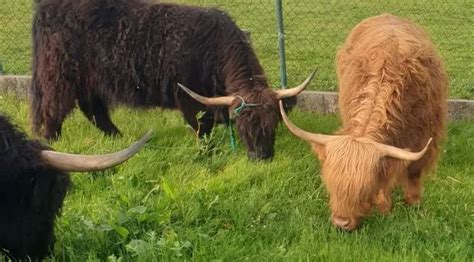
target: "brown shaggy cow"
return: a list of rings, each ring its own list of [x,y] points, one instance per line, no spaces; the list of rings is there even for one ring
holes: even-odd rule
[[[249,157],[253,159],[272,158],[276,127],[279,121],[278,104],[279,99],[296,95],[302,88],[275,92],[270,89],[264,72],[255,53],[244,34],[225,12],[212,8],[203,8],[161,3],[157,4],[144,0],[42,0],[37,5],[33,25],[33,71],[31,113],[34,132],[51,140],[60,135],[62,123],[77,103],[82,111],[90,121],[107,134],[120,133],[109,117],[109,107],[119,104],[137,107],[151,107],[176,108],[181,110],[186,121],[202,136],[210,133],[216,121],[228,123],[229,115],[227,108],[232,112],[236,108],[243,107],[235,121],[238,132],[247,149]],[[177,87],[178,81],[203,96],[229,96],[233,99],[225,106],[203,106]],[[206,112],[200,120],[195,118],[199,111]]]
[[[442,61],[426,33],[414,23],[388,14],[365,19],[353,29],[337,56],[337,72],[339,84],[339,104],[343,125],[336,135],[311,134],[298,128],[289,121],[282,107],[281,111],[284,122],[292,133],[309,142],[322,163],[323,180],[329,192],[333,223],[338,227],[347,230],[354,230],[362,218],[367,215],[375,204],[383,214],[391,211],[391,193],[394,186],[401,185],[404,191],[406,203],[411,205],[420,202],[422,185],[421,178],[437,161],[440,143],[445,134],[444,128],[447,114],[447,96],[448,80]]]

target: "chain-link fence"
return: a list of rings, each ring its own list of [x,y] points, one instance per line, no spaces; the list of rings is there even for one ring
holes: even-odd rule
[[[0,0],[0,74],[25,74],[31,72],[31,25],[33,0]]]
[[[428,31],[446,62],[451,81],[451,96],[474,98],[474,0],[448,0],[444,1],[422,0],[401,0],[393,1],[371,0],[366,1],[352,0],[327,1],[305,0],[283,0],[283,10],[285,33],[288,85],[292,86],[303,80],[315,67],[319,68],[319,76],[312,85],[312,89],[335,90],[336,85],[334,63],[337,48],[341,45],[351,28],[363,19],[375,15],[387,12],[414,20]],[[227,11],[236,21],[240,27],[250,31],[253,44],[270,80],[274,86],[279,86],[279,70],[278,39],[276,21],[275,0],[175,0],[180,3],[204,6],[214,6]],[[31,41],[30,34],[33,0],[0,0],[0,60],[5,74],[28,74],[31,70]]]

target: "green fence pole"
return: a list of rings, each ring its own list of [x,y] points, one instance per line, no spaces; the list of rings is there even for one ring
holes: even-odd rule
[[[286,88],[287,86],[287,77],[286,66],[285,45],[285,36],[284,31],[283,14],[282,10],[283,8],[282,4],[282,0],[276,0],[276,12],[277,26],[278,36],[279,54],[280,76],[280,83],[282,88]]]

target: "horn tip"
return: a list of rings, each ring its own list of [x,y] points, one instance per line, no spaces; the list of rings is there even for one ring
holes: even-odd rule
[[[147,141],[151,139],[153,136],[155,132],[156,131],[152,128],[150,128],[146,133],[144,136]]]
[[[313,79],[318,72],[319,70],[319,68],[316,68],[310,75],[308,79],[311,80]]]
[[[433,137],[430,137],[426,145],[426,147],[427,149],[432,142],[433,140]]]

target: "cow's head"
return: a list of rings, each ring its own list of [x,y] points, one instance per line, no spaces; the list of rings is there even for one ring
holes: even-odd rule
[[[310,133],[300,129],[290,122],[281,103],[280,109],[284,123],[294,135],[310,143],[314,152],[320,159],[322,168],[322,178],[328,190],[333,224],[339,228],[350,231],[356,228],[363,217],[369,214],[379,192],[384,179],[390,164],[390,160],[416,161],[425,154],[432,139],[429,140],[424,149],[418,152],[413,152],[373,141],[372,139],[361,137],[356,138],[349,135],[327,135]]]
[[[125,161],[134,155],[153,136],[151,131],[128,148],[118,152],[100,155],[82,155],[62,153],[55,151],[35,140],[31,140],[6,117],[0,114],[0,212],[0,257],[4,254],[9,258],[22,260],[29,256],[32,261],[41,260],[54,249],[54,221],[59,214],[71,180],[67,172],[72,171],[80,172],[101,170],[115,166]]]
[[[274,91],[269,88],[265,88],[249,92],[230,95],[228,96],[207,98],[197,94],[181,84],[177,84],[192,97],[201,103],[210,106],[227,106],[229,110],[229,117],[234,120],[240,138],[247,148],[248,156],[250,160],[260,160],[273,158],[274,152],[274,144],[276,131],[280,118],[278,111],[278,101],[287,98],[293,97],[297,95],[305,89],[315,75],[316,70],[300,85],[293,88]]]

